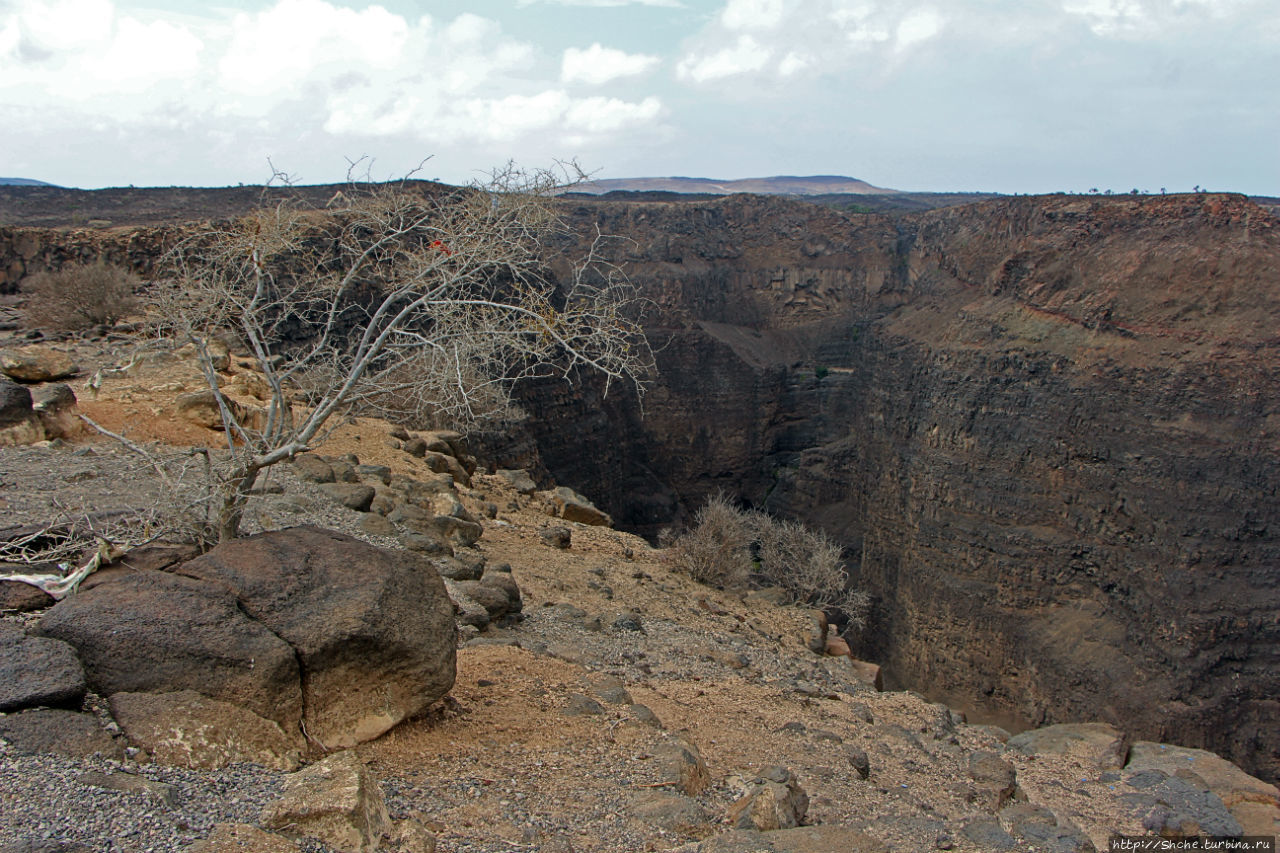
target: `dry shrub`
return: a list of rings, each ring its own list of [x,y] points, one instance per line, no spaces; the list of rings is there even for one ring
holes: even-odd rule
[[[823,532],[811,529],[798,522],[776,519],[764,513],[754,513],[752,522],[759,572],[769,582],[787,591],[793,603],[804,604],[825,609],[837,609],[845,613],[854,627],[863,625],[869,600],[865,592],[849,588],[849,573],[841,560],[842,548]]]
[[[128,270],[100,262],[93,264],[69,266],[57,271],[35,274],[24,281],[22,289],[27,294],[26,315],[32,325],[57,330],[78,330],[102,324],[113,324],[136,308],[135,290],[142,281]]]
[[[760,583],[783,588],[792,603],[841,611],[847,616],[852,627],[862,627],[869,601],[865,592],[849,588],[849,573],[841,560],[842,548],[828,536],[797,522],[780,520],[762,512],[747,512],[736,507],[722,494],[716,494],[697,512],[692,528],[670,542],[671,559],[674,566],[700,582],[720,587],[745,587],[752,578],[752,570]]]
[[[732,505],[724,495],[717,493],[695,514],[693,526],[674,540],[671,546],[671,559],[674,567],[701,583],[722,588],[743,586],[748,581],[751,565],[750,551],[751,533],[746,514]]]

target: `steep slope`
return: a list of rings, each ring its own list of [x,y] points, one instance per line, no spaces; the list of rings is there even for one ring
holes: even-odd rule
[[[778,512],[820,524],[849,545],[862,582],[877,596],[876,621],[860,642],[899,681],[1018,725],[1073,719],[1122,720],[1146,737],[1210,747],[1273,779],[1277,772],[1280,627],[1277,410],[1280,231],[1274,218],[1238,196],[1181,196],[1156,199],[1016,199],[933,212],[898,224],[761,199],[734,199],[696,206],[583,204],[574,215],[635,239],[628,267],[659,308],[651,327],[663,373],[640,418],[625,401],[599,404],[588,391],[540,389],[528,398],[544,459],[557,478],[591,491],[623,522],[648,532],[719,487]]]

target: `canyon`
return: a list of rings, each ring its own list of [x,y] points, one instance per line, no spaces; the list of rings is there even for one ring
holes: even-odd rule
[[[1083,719],[1115,723],[1140,738],[1208,748],[1271,781],[1280,776],[1280,495],[1280,419],[1274,389],[1280,386],[1280,219],[1242,196],[1200,194],[1159,197],[1015,197],[892,217],[851,213],[768,196],[646,201],[568,199],[563,212],[581,240],[567,239],[552,269],[562,271],[597,225],[652,306],[646,324],[660,372],[642,401],[591,382],[540,381],[521,390],[526,420],[481,443],[495,465],[528,467],[587,494],[623,527],[652,537],[717,492],[824,529],[845,545],[854,580],[874,595],[869,626],[848,638],[858,654],[883,664],[888,681],[1013,728]],[[101,254],[146,273],[174,226],[132,225],[117,214],[110,229],[0,227],[0,291],[39,269]]]

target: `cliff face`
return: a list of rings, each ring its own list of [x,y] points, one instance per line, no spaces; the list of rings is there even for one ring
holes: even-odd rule
[[[1203,195],[1154,198],[1019,198],[935,211],[897,220],[856,216],[778,199],[735,197],[703,202],[566,202],[578,232],[622,235],[614,250],[654,305],[647,322],[661,372],[641,411],[625,393],[602,398],[597,385],[545,381],[524,389],[529,432],[490,449],[502,462],[538,465],[596,500],[621,524],[651,535],[718,489],[826,529],[847,545],[856,578],[875,596],[872,625],[854,642],[901,684],[1013,726],[1083,719],[1113,721],[1140,738],[1209,748],[1272,780],[1280,772],[1280,401],[1280,221],[1240,197]],[[0,270],[49,264],[78,245],[72,235],[0,230]],[[136,268],[165,235],[153,231],[111,237]]]
[[[1141,737],[1210,748],[1271,779],[1280,771],[1280,496],[1280,413],[1273,389],[1280,386],[1280,222],[1239,197],[1201,196],[1152,199],[1016,199],[935,212],[898,223],[844,216],[780,201],[733,199],[699,205],[582,205],[574,215],[635,239],[627,268],[658,306],[650,326],[662,373],[640,416],[626,400],[598,401],[591,390],[533,389],[527,398],[544,461],[557,479],[581,486],[625,523],[648,533],[719,487],[775,512],[820,525],[849,545],[858,578],[876,597],[873,624],[857,642],[899,682],[1015,726],[1088,718],[1122,723]]]

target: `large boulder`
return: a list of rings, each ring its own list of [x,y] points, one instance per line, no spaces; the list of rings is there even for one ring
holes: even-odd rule
[[[0,372],[14,379],[25,382],[49,382],[73,376],[80,371],[70,355],[46,346],[36,345],[27,346],[0,351]]]
[[[455,628],[452,605],[439,576],[426,560],[413,554],[383,550],[345,535],[302,526],[225,543],[178,568],[182,575],[233,591],[241,611],[288,644],[302,669],[301,689],[307,735],[328,749],[348,747],[378,736],[406,718],[421,712],[452,689],[456,671]]]
[[[206,767],[246,759],[283,768],[294,765],[302,731],[325,750],[345,747],[374,738],[448,693],[455,679],[455,631],[453,609],[438,573],[423,559],[411,553],[386,551],[337,533],[307,527],[278,531],[222,544],[204,555],[166,571],[111,569],[95,574],[79,593],[54,606],[40,621],[39,632],[75,646],[92,690],[109,698],[133,742],[165,762]],[[242,716],[218,703],[244,710]]]
[[[297,659],[290,645],[242,610],[233,589],[162,571],[113,571],[64,600],[44,614],[37,628],[44,636],[62,640],[75,647],[85,667],[89,687],[103,697],[119,693],[166,693],[189,690],[242,707],[295,732],[302,717],[302,691]]]

